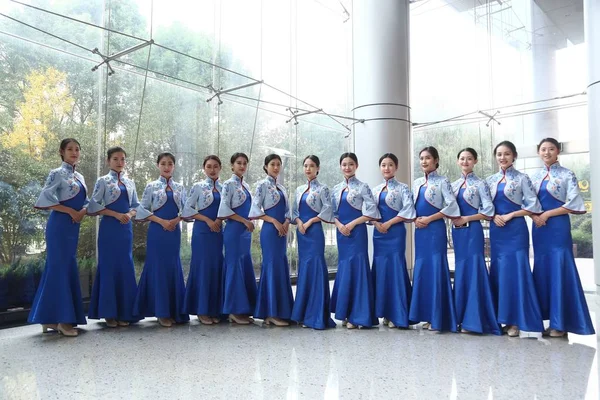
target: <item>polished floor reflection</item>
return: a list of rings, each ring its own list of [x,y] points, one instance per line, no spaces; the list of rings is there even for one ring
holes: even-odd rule
[[[151,319],[126,328],[109,329],[94,321],[87,325],[79,338],[67,338],[54,334],[42,335],[39,325],[0,330],[0,399],[105,398],[146,399],[212,398],[233,399],[368,399],[384,398],[425,399],[599,399],[597,350],[598,336],[587,337],[572,335],[564,339],[540,340],[444,333],[440,334],[419,330],[393,330],[386,327],[349,331],[341,327],[326,331],[315,331],[298,327],[278,328],[256,325],[238,326],[224,323],[214,326],[201,326],[195,318],[192,323],[164,329]],[[600,312],[600,296],[589,295],[588,300],[597,331]]]

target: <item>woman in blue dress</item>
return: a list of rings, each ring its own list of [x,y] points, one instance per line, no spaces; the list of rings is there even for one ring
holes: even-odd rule
[[[333,223],[333,214],[330,199],[330,192],[327,186],[319,182],[317,178],[320,167],[320,159],[314,155],[308,155],[303,162],[304,174],[308,180],[307,184],[299,186],[296,190],[292,216],[292,223],[297,224],[298,258],[298,276],[295,300],[291,319],[307,327],[320,330],[336,326],[330,314],[330,294],[327,264],[325,258],[325,240],[322,222]]]
[[[133,233],[131,220],[136,214],[135,210],[139,205],[134,182],[124,176],[124,171],[126,164],[126,151],[120,147],[113,147],[107,150],[107,159],[110,169],[108,174],[99,178],[95,185],[88,209],[88,215],[102,215],[98,236],[98,264],[88,312],[88,318],[93,319],[104,318],[108,327],[126,326],[137,320],[132,313],[137,287],[132,253]]]
[[[451,218],[456,218],[461,215],[449,182],[447,178],[438,174],[436,170],[439,166],[439,155],[436,148],[429,146],[421,150],[419,154],[420,165],[426,177],[416,179],[413,185],[413,197],[415,204],[417,218],[415,222],[415,260],[413,280],[413,289],[410,307],[409,320],[417,322],[425,321],[423,328],[438,331],[449,331],[456,332],[458,323],[456,316],[447,257],[447,237],[444,217]]]
[[[161,326],[170,327],[174,323],[181,323],[189,321],[189,314],[182,312],[185,293],[185,286],[180,256],[180,244],[181,238],[180,221],[185,199],[185,190],[182,184],[175,182],[172,177],[175,169],[175,156],[170,153],[160,153],[157,160],[157,166],[160,172],[160,176],[158,180],[151,182],[145,188],[140,205],[137,210],[136,220],[145,221],[150,221],[147,236],[146,259],[140,279],[134,306],[134,315],[141,318],[155,316]]]
[[[558,164],[559,146],[557,139],[547,138],[542,140],[538,146],[538,152],[545,166],[531,177],[544,213],[532,216],[534,223],[533,229],[534,263],[533,276],[540,305],[543,320],[550,320],[549,337],[562,337],[567,332],[578,334],[595,334],[574,259],[569,214],[585,214],[584,202],[579,192],[578,182],[574,173]]]
[[[222,314],[228,315],[228,321],[246,325],[251,323],[250,317],[253,313],[256,305],[256,281],[251,254],[251,242],[254,225],[248,218],[252,202],[249,185],[243,180],[248,164],[248,156],[243,153],[234,153],[230,160],[233,173],[232,177],[223,183],[221,199],[218,211],[218,218],[227,220],[223,235],[224,245],[223,290]]]
[[[524,216],[541,213],[541,207],[530,179],[527,175],[516,170],[513,165],[518,154],[513,143],[509,141],[503,141],[495,147],[494,154],[500,168],[499,172],[487,178],[496,214],[490,227],[491,254],[490,277],[491,287],[494,298],[498,322],[504,325],[509,336],[514,337],[519,335],[520,330],[531,332],[542,332],[543,328],[540,308],[529,261],[529,233]]]
[[[83,308],[76,255],[81,221],[87,212],[87,190],[83,176],[74,169],[80,158],[80,146],[77,140],[70,138],[60,141],[60,155],[63,162],[60,167],[51,171],[35,205],[37,209],[51,210],[45,231],[46,249],[46,258],[45,267],[29,314],[28,322],[42,324],[43,333],[51,329],[56,330],[66,336],[77,336],[78,332],[72,325],[87,324]]]
[[[452,234],[455,258],[454,296],[457,319],[463,333],[488,333],[500,335],[501,331],[497,321],[487,266],[485,262],[483,229],[480,220],[492,220],[494,213],[494,208],[489,188],[486,182],[475,175],[473,170],[478,160],[477,152],[471,148],[466,148],[458,152],[457,159],[462,171],[461,178],[452,183],[452,189],[460,209],[460,217],[452,220],[453,225]]]
[[[222,293],[223,247],[222,220],[217,215],[221,199],[222,186],[219,180],[219,174],[221,170],[221,161],[217,155],[208,155],[203,162],[203,168],[207,178],[200,182],[194,184],[184,206],[183,218],[190,218],[194,220],[192,239],[192,254],[188,279],[186,288],[183,313],[197,315],[198,319],[202,324],[211,325],[218,322],[221,311]]]
[[[357,156],[353,153],[343,153],[340,158],[340,167],[344,177],[344,181],[336,185],[332,191],[332,203],[337,230],[338,268],[331,298],[331,310],[335,315],[335,319],[342,320],[348,329],[364,327],[371,327],[379,323],[375,311],[374,288],[368,254],[368,242],[366,222],[381,219],[371,191],[368,185],[358,180],[355,176],[358,165]]]
[[[392,328],[397,327],[407,328],[410,323],[408,318],[411,294],[411,286],[408,274],[405,254],[406,242],[406,229],[404,224],[417,218],[411,192],[407,185],[396,180],[395,175],[398,165],[398,159],[393,153],[386,153],[379,160],[379,166],[385,182],[377,186],[373,190],[374,197],[382,220],[373,222],[375,229],[373,233],[373,247],[374,247],[372,272],[375,290],[375,302],[376,316],[384,319],[384,324]]]
[[[293,295],[290,278],[288,261],[286,251],[287,237],[291,216],[287,194],[285,188],[276,182],[283,162],[278,154],[271,154],[265,157],[263,169],[267,174],[266,178],[258,183],[253,198],[252,205],[249,215],[249,219],[260,219],[264,220],[260,235],[260,239],[262,254],[262,264],[254,317],[263,319],[267,325],[272,324],[276,326],[289,326],[293,305]]]

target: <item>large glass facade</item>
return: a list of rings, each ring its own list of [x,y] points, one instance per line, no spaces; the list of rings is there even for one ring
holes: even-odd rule
[[[128,150],[128,175],[135,180],[140,195],[146,183],[157,178],[156,155],[169,150],[177,156],[176,179],[188,187],[202,177],[202,160],[208,154],[218,154],[223,161],[222,180],[229,177],[229,156],[238,150],[249,154],[251,162],[247,179],[251,185],[264,177],[262,162],[267,153],[279,153],[285,163],[280,179],[291,194],[305,181],[301,163],[307,154],[318,154],[322,162],[319,179],[331,187],[342,179],[337,162],[340,152],[352,150],[352,104],[352,9],[350,1],[249,0],[215,0],[195,2],[177,0],[71,1],[32,0],[25,5],[9,1],[0,3],[0,215],[0,313],[28,309],[44,266],[46,213],[35,211],[32,207],[49,170],[59,166],[58,145],[61,138],[76,137],[82,144],[83,157],[79,168],[91,190],[97,177],[106,173],[105,149],[118,144]],[[434,144],[441,152],[441,173],[453,180],[461,175],[455,163],[457,150],[470,145],[481,153],[476,172],[483,177],[497,171],[491,149],[504,138],[515,142],[521,154],[517,167],[529,173],[539,166],[534,147],[541,137],[553,136],[566,144],[561,163],[575,171],[590,212],[589,172],[585,98],[585,43],[577,28],[555,25],[532,0],[475,3],[466,1],[424,0],[411,4],[411,96],[415,177],[421,175],[416,161],[419,148]],[[96,268],[96,218],[83,219],[78,255],[83,295],[89,296]],[[593,284],[590,214],[571,217],[579,270],[585,287]],[[145,259],[146,224],[134,224],[134,257],[138,277]],[[334,226],[326,226],[326,259],[333,270],[337,263]],[[189,269],[191,225],[184,225],[181,253],[185,277]],[[92,71],[103,60],[93,49],[108,57],[146,42],[144,46]],[[253,237],[252,252],[257,276],[260,270],[259,226]],[[297,256],[294,232],[288,238],[291,273],[296,274]],[[216,96],[215,90],[236,89]]]
[[[340,179],[336,159],[342,151],[350,149],[349,132],[340,119],[326,114],[347,115],[351,105],[351,37],[340,7],[336,14],[323,2],[218,0],[198,2],[154,0],[59,2],[39,0],[24,5],[12,2],[1,3],[0,73],[2,77],[0,94],[0,313],[27,310],[32,300],[45,262],[44,228],[48,214],[32,209],[49,170],[59,166],[58,143],[64,137],[75,137],[81,142],[83,156],[79,170],[84,176],[90,192],[97,177],[107,172],[104,156],[107,148],[118,144],[128,151],[127,173],[135,181],[140,195],[147,182],[157,178],[156,157],[161,151],[171,151],[177,158],[175,178],[187,187],[203,177],[201,160],[209,154],[218,154],[223,161],[222,180],[230,177],[229,156],[237,151],[248,153],[251,162],[247,180],[252,185],[264,177],[262,162],[267,153],[279,153],[285,162],[281,180],[291,193],[305,181],[301,163],[305,155],[316,154],[323,160],[321,180],[332,186]],[[96,218],[85,218],[81,228],[78,256],[83,296],[88,298],[96,269]],[[147,224],[134,224],[134,258],[138,277],[144,264]],[[181,253],[186,278],[190,259],[191,224],[184,224]],[[327,258],[330,269],[335,269],[337,262],[333,227],[327,226]],[[154,43],[129,53],[92,71],[103,60],[93,49],[108,57],[153,39]],[[297,260],[294,233],[289,234],[289,252],[292,274],[296,273]],[[256,272],[260,271],[259,223],[252,248]],[[294,114],[320,110],[324,111],[292,119]],[[215,91],[232,89],[236,90],[213,97]]]
[[[592,211],[589,189],[589,165],[586,98],[584,93],[586,70],[586,45],[583,39],[583,20],[578,25],[567,15],[561,14],[545,2],[522,0],[478,3],[432,0],[414,3],[411,8],[411,99],[414,127],[414,175],[422,175],[417,161],[418,150],[428,145],[434,145],[441,154],[440,171],[452,181],[460,177],[460,168],[456,165],[457,152],[467,146],[475,148],[481,156],[474,172],[485,178],[498,170],[492,152],[495,144],[505,139],[514,142],[520,154],[516,164],[516,168],[530,174],[541,166],[535,147],[542,138],[554,137],[565,145],[560,160],[561,164],[573,170],[580,180],[580,187],[589,211]],[[578,268],[585,288],[594,289],[592,253],[591,216],[589,212],[584,215],[572,215],[571,221]],[[445,34],[431,34],[432,25]]]

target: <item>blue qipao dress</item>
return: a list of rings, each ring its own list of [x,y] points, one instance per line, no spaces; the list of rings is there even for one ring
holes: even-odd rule
[[[315,217],[319,218],[319,222],[314,223],[307,229],[305,234],[296,231],[298,246],[298,276],[296,290],[296,297],[293,308],[291,319],[311,328],[319,330],[336,327],[335,323],[331,317],[330,304],[330,294],[328,272],[325,256],[325,239],[322,221],[326,223],[332,223],[333,217],[333,211],[330,199],[330,192],[327,186],[321,183],[315,178],[300,186],[296,190],[295,200],[292,215],[292,223],[296,224],[298,218],[304,223]]]
[[[88,313],[89,319],[115,319],[119,321],[133,322],[137,320],[133,313],[133,307],[137,290],[137,286],[132,252],[133,246],[133,237],[132,220],[123,225],[117,218],[102,214],[98,235],[98,263]],[[106,209],[121,213],[125,213],[137,208],[139,204],[135,184],[122,173],[111,170],[108,174],[99,178],[95,185],[88,209],[88,215],[97,215],[101,211]]]
[[[61,323],[82,325],[87,323],[83,307],[80,285],[80,281],[76,256],[80,227],[80,223],[74,223],[70,215],[52,210],[48,219],[45,232],[46,248],[46,260],[44,269],[28,318],[29,323],[50,324]],[[63,162],[60,167],[51,171],[35,204],[36,208],[44,210],[52,206],[62,205],[78,211],[88,205],[87,190],[83,176],[69,163]]]
[[[570,220],[569,214],[549,218],[544,226],[537,228],[534,223],[532,232],[534,252],[534,263],[533,276],[541,310],[543,320],[550,320],[550,329],[584,335],[595,334],[584,293],[574,259]],[[585,214],[585,206],[579,191],[578,181],[574,173],[556,162],[549,167],[542,168],[532,176],[532,182],[543,210],[547,211],[561,207],[574,214]]]

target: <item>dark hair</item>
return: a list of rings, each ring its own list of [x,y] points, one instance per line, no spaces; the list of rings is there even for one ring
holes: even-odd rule
[[[277,154],[275,154],[274,153],[266,156],[264,160],[263,170],[267,173],[267,167],[269,163],[273,160],[279,160],[281,164],[282,162],[282,161],[281,157]]]
[[[537,150],[539,153],[540,148],[543,143],[547,142],[551,143],[556,146],[556,147],[559,151],[561,150],[561,146],[559,142],[555,139],[550,137],[549,138],[545,138],[541,140],[537,146]]]
[[[305,157],[303,161],[303,164],[309,159],[314,162],[317,167],[320,167],[320,162],[319,158],[315,155],[309,155]],[[319,171],[317,171],[316,175],[320,174],[319,173]]]
[[[459,159],[462,152],[469,152],[474,158],[476,161],[478,158],[478,156],[477,151],[470,147],[467,147],[460,150],[457,155],[457,159]]]
[[[230,159],[230,163],[233,165],[237,159],[241,157],[245,159],[248,163],[249,161],[249,160],[248,156],[244,153],[241,152],[237,152],[233,154]]]
[[[380,157],[379,161],[379,165],[381,165],[382,161],[386,158],[390,158],[394,163],[397,168],[398,166],[398,160],[397,156],[392,153],[386,153]]]
[[[172,163],[176,163],[176,161],[175,157],[172,153],[168,152],[163,152],[159,154],[157,158],[157,164],[159,164],[162,159],[162,158],[169,157],[174,162]]]
[[[436,162],[436,169],[439,168],[439,154],[436,148],[432,146],[428,146],[419,151],[419,158],[421,154],[426,151],[427,152],[436,160],[438,160],[438,162]]]
[[[79,147],[81,150],[81,146],[80,144],[76,139],[72,138],[66,138],[61,141],[59,148],[61,151],[65,151],[68,144],[72,142],[76,143]],[[62,154],[61,155],[61,160],[65,161],[64,160],[64,158]]]
[[[495,155],[499,147],[504,146],[509,148],[513,154],[513,158],[517,160],[518,154],[515,146],[512,142],[508,141],[502,141],[495,146],[493,153]]]
[[[203,169],[209,160],[213,160],[217,162],[219,165],[220,168],[222,165],[221,161],[219,157],[215,155],[209,155],[205,157],[203,161]]]
[[[339,162],[341,166],[343,159],[347,158],[351,158],[358,166],[358,159],[355,153],[349,152],[345,152],[347,153],[343,153],[340,157],[340,158]]]
[[[122,147],[116,146],[114,147],[112,147],[107,150],[107,158],[109,161],[113,154],[120,152],[121,152],[126,156],[127,156],[126,152]]]

